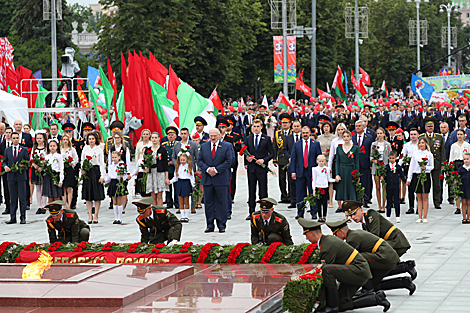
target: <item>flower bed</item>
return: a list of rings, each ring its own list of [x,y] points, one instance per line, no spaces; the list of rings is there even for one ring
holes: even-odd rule
[[[105,251],[135,253],[156,253],[191,254],[193,263],[218,263],[241,264],[259,263],[282,264],[319,264],[319,258],[318,248],[316,244],[306,244],[287,246],[278,243],[274,243],[269,246],[253,245],[246,243],[241,243],[234,245],[220,245],[216,243],[210,243],[203,245],[194,244],[190,241],[183,244],[145,244],[141,243],[125,244],[114,243],[109,242],[105,244],[95,244],[87,242],[64,244],[58,242],[51,245],[31,243],[27,245],[22,245],[11,242],[5,242],[0,245],[0,263],[9,263],[20,262],[19,256],[21,251],[38,251],[43,250],[53,252],[58,251],[81,252],[90,252]]]

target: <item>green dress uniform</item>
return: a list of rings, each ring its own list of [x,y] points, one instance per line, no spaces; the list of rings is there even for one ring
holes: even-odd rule
[[[288,173],[289,169],[285,168],[289,162],[288,158],[284,154],[283,145],[284,141],[287,136],[292,134],[292,129],[285,131],[282,129],[276,131],[274,141],[274,155],[273,162],[278,165],[278,178],[279,186],[281,193],[281,202],[290,203],[290,197],[293,195],[289,195],[288,190],[287,184],[288,180]]]
[[[424,137],[427,138],[430,149],[430,151],[433,155],[434,161],[434,168],[431,172],[432,185],[433,191],[433,203],[436,208],[439,208],[442,203],[440,181],[439,177],[441,173],[442,162],[446,160],[445,148],[444,144],[443,135],[434,133],[429,137],[427,133],[423,133],[418,137],[420,138]]]
[[[78,215],[75,211],[68,209],[64,209],[62,218],[58,221],[54,221],[52,214],[46,219],[50,243],[61,242],[64,244],[69,243],[77,243],[89,240],[90,230],[89,226],[82,220],[79,219]]]
[[[337,147],[335,159],[336,157],[335,167],[336,175],[340,175],[341,179],[337,185],[336,195],[335,199],[339,201],[352,200],[358,200],[358,196],[355,187],[353,183],[353,178],[351,174],[356,169],[359,173],[359,148],[354,144],[351,149],[348,153],[345,153],[341,145]]]
[[[255,244],[261,243],[264,245],[269,245],[275,242],[282,242],[284,245],[289,246],[294,244],[290,233],[290,229],[289,224],[286,218],[282,215],[274,211],[273,212],[267,226],[261,215],[261,211],[257,211],[252,214],[251,223],[251,241],[252,245],[257,245]]]
[[[169,185],[170,191],[166,193],[166,200],[167,208],[172,208],[173,206],[178,209],[179,207],[178,197],[173,195],[176,189],[176,185],[177,183]],[[162,142],[161,146],[165,148],[167,151],[167,158],[168,162],[172,162],[172,157],[175,144],[180,141],[175,140],[174,142],[166,141]],[[168,165],[168,179],[170,180],[174,177],[175,167],[176,164],[172,165]]]
[[[152,216],[145,218],[140,215],[136,218],[136,221],[139,225],[141,236],[140,242],[154,244],[162,243],[166,241],[170,242],[173,240],[179,241],[181,236],[182,225],[179,219],[165,208],[152,206]]]

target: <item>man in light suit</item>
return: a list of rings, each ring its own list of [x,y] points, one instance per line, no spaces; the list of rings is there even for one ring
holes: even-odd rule
[[[294,145],[291,156],[291,178],[296,181],[297,214],[296,219],[300,217],[304,217],[304,207],[305,203],[301,203],[306,196],[307,187],[310,195],[314,193],[311,182],[312,174],[312,167],[317,165],[316,160],[318,155],[322,154],[320,144],[316,141],[310,138],[311,129],[307,126],[302,127],[302,140],[297,141]],[[316,204],[310,203],[310,212],[313,219],[317,219],[317,209]]]
[[[250,154],[250,156],[245,156],[245,167],[248,173],[249,199],[249,214],[245,220],[251,220],[251,214],[255,212],[256,204],[256,187],[259,185],[258,189],[259,199],[267,198],[268,196],[267,178],[268,170],[268,164],[274,157],[274,149],[270,137],[261,133],[262,127],[262,121],[258,119],[254,119],[251,129],[252,134],[246,138],[246,142],[247,150]]]
[[[5,150],[4,159],[2,163],[2,168],[7,174],[7,178],[9,187],[10,199],[10,221],[6,222],[8,224],[16,224],[16,213],[18,206],[18,199],[20,204],[20,224],[26,224],[26,209],[27,201],[29,201],[29,197],[27,197],[26,189],[30,186],[26,184],[28,180],[28,168],[27,167],[23,170],[13,172],[11,169],[14,164],[17,164],[23,160],[29,161],[29,155],[27,149],[23,146],[19,145],[19,133],[13,132],[11,137],[13,145]]]
[[[213,129],[209,131],[210,141],[202,144],[198,156],[198,166],[202,173],[201,181],[204,191],[204,197],[205,211],[207,227],[205,233],[214,232],[214,220],[215,218],[220,234],[225,232],[227,217],[227,203],[229,187],[231,176],[231,164],[233,161],[233,149],[230,143],[226,142],[220,140],[220,133],[218,129]]]
[[[371,144],[375,141],[375,137],[372,136],[364,131],[366,125],[364,121],[358,120],[355,124],[355,129],[356,133],[352,137],[353,144],[359,146],[359,162],[360,164],[359,171],[362,175],[361,178],[361,182],[365,189],[365,193],[363,201],[365,202],[364,208],[369,208],[368,204],[371,204],[372,192],[372,185],[371,164],[370,160]]]

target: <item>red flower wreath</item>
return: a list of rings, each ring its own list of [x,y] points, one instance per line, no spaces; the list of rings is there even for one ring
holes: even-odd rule
[[[276,242],[271,244],[270,245],[262,258],[260,262],[261,263],[265,264],[268,263],[278,247],[285,244],[280,242]]]
[[[302,255],[297,264],[304,264],[307,262],[311,255],[313,251],[317,248],[317,244],[316,243],[314,244],[309,244],[306,248],[302,254]]]
[[[200,252],[200,254],[197,260],[197,263],[204,263],[207,257],[213,246],[219,246],[219,244],[217,243],[208,243],[204,245]]]
[[[180,249],[180,252],[184,253],[189,251],[189,248],[194,244],[191,242],[185,242]]]
[[[227,261],[228,264],[235,264],[238,257],[241,253],[243,248],[248,245],[250,244],[248,243],[237,243],[233,249],[232,249],[228,258]]]

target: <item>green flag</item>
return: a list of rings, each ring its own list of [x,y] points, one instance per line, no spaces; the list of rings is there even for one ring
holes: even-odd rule
[[[191,133],[195,125],[194,120],[195,117],[200,115],[204,112],[209,111],[213,111],[213,105],[206,99],[184,82],[181,82],[180,86],[179,86],[177,91],[177,95],[179,102],[179,124],[180,128],[187,127]]]
[[[7,89],[8,93],[13,94],[13,93],[9,85],[7,87],[8,91]]]
[[[164,134],[166,129],[170,124],[174,123],[174,119],[179,115],[173,108],[173,101],[167,99],[167,91],[160,85],[153,80],[149,79],[154,106],[154,109],[159,121],[160,126],[163,134]]]
[[[103,136],[103,140],[106,141],[109,136],[104,125],[101,115],[98,109],[97,108],[97,100],[100,99],[92,87],[92,91],[91,89],[90,94],[93,110],[94,108],[96,115],[100,129],[101,132]]]
[[[47,123],[44,121],[42,113],[34,113],[32,119],[32,129],[36,131],[37,130],[41,129],[47,126]],[[38,85],[38,90],[42,93],[38,93],[37,100],[36,98],[35,108],[44,108],[45,102],[46,97],[48,96],[49,92],[39,84]],[[37,120],[37,119],[39,116],[39,124]]]
[[[99,67],[101,83],[102,85],[105,98],[106,106],[107,106],[108,120],[110,120],[110,114],[109,112],[112,107],[112,103],[114,95],[114,90],[103,70],[100,65]]]
[[[118,120],[123,121],[125,120],[125,105],[124,90],[124,86],[123,86],[120,93],[119,94],[116,105],[117,107],[117,112],[115,112],[116,115]]]

